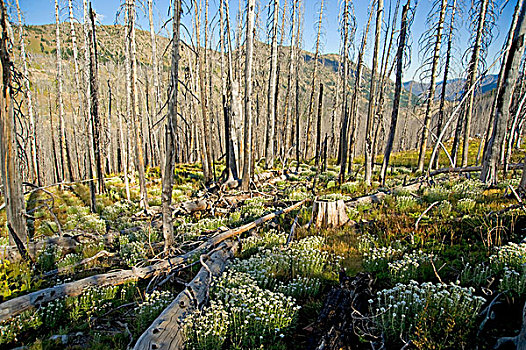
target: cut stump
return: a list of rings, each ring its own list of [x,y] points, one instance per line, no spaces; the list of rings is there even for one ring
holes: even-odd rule
[[[313,207],[313,223],[316,228],[338,228],[348,223],[349,222],[349,218],[346,213],[346,206],[344,200],[333,201],[315,200]]]

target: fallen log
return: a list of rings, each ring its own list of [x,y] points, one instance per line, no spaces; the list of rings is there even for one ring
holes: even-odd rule
[[[237,247],[237,242],[228,241],[223,243],[210,255],[203,255],[201,261],[203,266],[195,277],[187,286],[158,317],[154,320],[152,324],[139,338],[134,348],[135,350],[166,349],[183,349],[185,340],[184,335],[184,326],[183,322],[185,318],[206,303],[211,282],[215,278],[219,277],[222,273],[228,259],[232,258]]]
[[[387,196],[388,192],[379,191],[379,192],[373,194],[360,197],[347,202],[346,201],[346,205],[350,207],[355,207],[359,205],[369,204],[373,204],[378,203],[384,200],[385,196]],[[407,185],[400,188],[401,190],[410,191],[410,192],[418,190],[422,186],[423,182],[418,182],[413,184]]]
[[[149,266],[105,273],[47,288],[14,298],[0,304],[0,322],[8,320],[16,316],[25,311],[39,307],[59,298],[66,297],[78,296],[87,288],[93,286],[103,287],[113,285],[113,286],[148,278],[166,271],[180,268],[198,259],[201,254],[205,253],[214,247],[227,240],[250,230],[261,224],[266,222],[280,215],[285,214],[302,206],[306,201],[306,199],[288,207],[266,215],[238,228],[229,230],[216,235],[211,238],[194,249],[182,255],[164,260]]]
[[[76,248],[80,245],[88,241],[82,238],[87,236],[82,234],[75,236],[52,237],[33,242],[29,242],[26,247],[26,249],[30,255],[34,257],[46,247],[55,246],[60,248],[63,256],[64,255],[75,252]],[[18,248],[15,246],[6,246],[0,249],[0,259],[7,259],[13,261],[21,258]],[[115,235],[111,233],[103,236],[94,237],[88,236],[88,238],[92,238],[99,239],[106,244],[112,244],[115,237]]]
[[[340,276],[340,285],[332,289],[327,296],[323,307],[316,322],[310,327],[312,331],[311,342],[311,349],[322,350],[346,350],[355,349],[360,340],[356,330],[360,328],[361,318],[367,314],[369,306],[368,300],[373,297],[371,286],[372,282],[371,276],[366,273],[360,273],[355,277],[351,278],[346,276],[342,273]]]
[[[475,172],[480,171],[482,170],[482,166],[469,166],[465,167],[455,167],[441,168],[430,172],[429,175],[430,177],[445,173],[459,173]],[[525,164],[519,163],[515,164],[509,164],[508,166],[508,170],[513,170],[522,169],[524,165]],[[504,169],[504,166],[500,165],[502,166],[497,167],[500,169]]]

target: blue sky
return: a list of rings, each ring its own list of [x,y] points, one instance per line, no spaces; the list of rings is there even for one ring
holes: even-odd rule
[[[322,53],[335,53],[339,51],[340,37],[338,26],[339,22],[338,17],[340,6],[340,0],[325,0],[325,7],[323,27]],[[432,0],[419,0],[411,33],[412,37],[412,48],[411,63],[404,75],[404,80],[411,80],[420,64],[418,39],[426,29],[426,19],[432,4]],[[19,0],[24,16],[25,22],[29,24],[46,24],[54,22],[54,0]],[[492,63],[503,45],[508,30],[515,5],[517,0],[509,0],[499,17],[494,32],[494,39],[489,49],[487,59],[488,65]],[[315,24],[318,18],[318,12],[320,5],[320,0],[304,0],[305,11],[304,18],[304,49],[313,51],[315,46],[316,31]],[[101,15],[100,19],[102,24],[114,24],[120,4],[125,0],[92,0],[93,7],[97,13]],[[460,64],[460,58],[465,50],[471,33],[467,23],[468,10],[466,9],[461,20],[461,26],[459,30],[458,53],[454,56],[458,59],[452,76],[462,76],[463,69]],[[357,44],[368,15],[369,0],[354,0],[354,4],[357,21],[357,34],[355,40]],[[154,16],[158,31],[161,23],[168,19],[169,0],[154,0]],[[234,22],[238,7],[238,0],[230,0],[231,18]],[[139,10],[139,24],[144,30],[148,28],[147,19],[143,11]],[[61,20],[67,20],[67,0],[61,0]],[[215,16],[219,0],[210,0],[210,17]],[[268,0],[256,0],[265,11],[261,18],[264,22],[267,16],[266,11]],[[385,0],[386,16],[390,5],[394,5],[397,0]],[[80,9],[82,5],[82,0],[73,0],[80,18]],[[192,15],[187,13],[183,21],[190,27]],[[459,0],[459,4],[463,2],[465,8],[470,8],[472,0]],[[372,48],[370,44],[367,57],[370,61],[372,54]],[[507,2],[504,0],[493,0],[500,6]],[[122,15],[118,22],[124,21]],[[290,9],[291,0],[287,0]],[[491,72],[497,72],[496,67]],[[146,0],[136,1],[145,3]],[[400,1],[404,4],[405,0]]]

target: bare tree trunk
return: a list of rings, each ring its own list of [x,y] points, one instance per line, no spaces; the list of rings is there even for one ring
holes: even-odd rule
[[[23,193],[22,189],[21,172],[17,164],[17,153],[15,135],[15,119],[14,108],[12,100],[12,78],[10,54],[11,41],[8,32],[9,27],[5,5],[3,0],[0,0],[0,68],[2,84],[0,94],[0,159],[1,163],[0,168],[2,174],[3,186],[3,193],[5,200],[5,205],[9,238],[11,244],[15,243],[23,255],[24,250],[27,256],[24,245],[27,241],[27,229],[25,215],[25,210]]]
[[[287,86],[285,98],[285,118],[283,132],[283,156],[285,159],[289,148],[292,147],[294,133],[294,129],[292,121],[293,93],[292,87],[293,87],[296,58],[295,39],[296,15],[297,9],[299,5],[299,0],[295,0],[292,6],[291,25],[291,38],[289,56],[289,70],[287,78]],[[290,128],[290,138],[287,137],[288,133],[287,132]]]
[[[209,182],[213,179],[212,168],[211,149],[208,140],[208,125],[209,121],[208,100],[206,90],[206,85],[204,68],[205,63],[201,55],[200,19],[199,14],[200,8],[196,2],[194,3],[195,11],[195,23],[196,45],[195,52],[196,50],[196,61],[198,73],[199,95],[201,110],[201,136],[202,154],[201,158],[203,170],[203,174],[205,182]],[[206,43],[205,45],[205,52],[206,50]]]
[[[439,22],[437,24],[438,26],[436,30],[437,32],[434,37],[435,41],[433,55],[431,70],[431,79],[427,97],[427,102],[424,123],[420,145],[418,164],[418,171],[423,172],[428,139],[434,100],[436,88],[436,80],[439,67],[438,66],[440,55],[442,36],[447,5],[447,0],[442,0],[441,2]]]
[[[312,119],[313,112],[314,108],[314,100],[316,83],[317,75],[319,54],[322,23],[324,7],[324,0],[321,0],[320,6],[319,17],[317,24],[317,31],[316,48],[314,58],[314,69],[311,84],[311,88],[312,86],[309,102],[306,125],[305,137],[304,158],[307,159],[308,155],[309,148]]]
[[[56,150],[55,141],[54,129],[53,120],[52,106],[51,99],[51,94],[49,90],[48,91],[48,100],[50,124],[52,154],[53,158],[54,172],[53,172],[55,176],[54,178],[54,182],[57,183],[61,181],[60,176],[60,169],[58,161],[58,158]]]
[[[502,84],[503,72],[505,65],[513,39],[513,34],[515,30],[517,24],[520,11],[522,5],[522,1],[517,1],[514,11],[509,33],[508,34],[507,39],[502,50],[503,54],[502,61],[497,82],[496,91],[500,91]],[[484,155],[487,151],[487,142],[492,134],[494,125],[493,120],[495,113],[497,102],[497,98],[495,98],[492,107],[490,115],[484,136],[479,147],[477,158],[477,163],[478,163],[480,155],[482,148]]]
[[[63,89],[62,62],[61,40],[60,33],[59,4],[58,0],[55,0],[56,37],[56,45],[57,73],[57,95],[59,110],[60,143],[62,172],[61,177],[63,180],[68,179],[73,182],[71,167],[71,165],[69,161],[68,152],[66,141],[66,133],[64,116]]]
[[[350,15],[349,2],[348,0],[344,0],[343,25],[343,53],[342,57],[343,63],[343,72],[341,76],[342,84],[342,109],[341,113],[342,123],[342,127],[340,133],[340,157],[339,161],[340,165],[340,169],[339,180],[340,184],[345,183],[345,173],[347,168],[348,150],[348,144],[347,139],[349,118],[347,85],[349,73],[349,47],[350,43],[349,36]],[[358,67],[358,73],[360,72],[360,67]],[[355,78],[359,80],[359,77]]]
[[[300,109],[299,104],[300,98],[299,75],[299,71],[301,48],[301,41],[300,37],[301,29],[301,2],[299,7],[298,5],[298,20],[296,42],[296,48],[298,51],[298,61],[295,67],[295,121],[296,153],[296,172],[299,172],[300,160]]]
[[[471,123],[475,92],[474,89],[469,89],[476,83],[478,71],[478,66],[480,58],[480,54],[485,23],[489,0],[482,0],[478,21],[478,25],[475,42],[469,67],[469,74],[468,83],[465,88],[465,91],[470,91],[466,106],[463,143],[462,154],[462,161],[461,166],[464,167],[468,165],[469,145],[469,140],[471,129]]]
[[[401,97],[402,83],[403,63],[404,53],[406,45],[408,26],[408,22],[407,17],[410,6],[410,0],[408,0],[402,11],[401,30],[399,41],[399,45],[397,53],[397,64],[395,88],[391,120],[390,130],[384,155],[380,177],[383,186],[385,186],[386,175],[390,157],[392,151],[398,119],[400,100]]]
[[[181,0],[173,0],[172,4],[173,14],[172,55],[172,59],[170,85],[168,105],[168,119],[165,131],[166,133],[166,140],[165,144],[166,150],[162,184],[162,203],[163,225],[163,234],[165,242],[164,246],[166,252],[173,245],[174,240],[171,203],[172,199],[173,181],[175,164],[176,144],[177,116],[178,76],[179,60],[180,27],[181,7]]]
[[[373,149],[372,131],[375,106],[376,83],[378,72],[378,57],[380,42],[384,0],[378,0],[377,9],[375,42],[373,58],[373,62],[371,78],[370,89],[369,103],[366,127],[366,133],[365,165],[365,181],[368,187],[371,183],[373,164],[374,160],[372,159]]]
[[[320,162],[320,158],[321,152],[320,154],[321,144],[322,123],[323,105],[323,85],[324,84],[320,83],[319,98],[317,116],[317,124],[316,149],[315,164],[317,168],[319,168]]]
[[[446,95],[448,83],[448,79],[451,60],[453,42],[455,19],[456,12],[457,6],[457,0],[453,0],[453,4],[451,6],[451,16],[448,31],[447,38],[448,42],[446,56],[446,61],[445,61],[443,78],[441,96],[438,116],[437,125],[437,135],[440,135],[441,133],[444,121]],[[439,159],[440,153],[438,153],[435,159],[433,167],[438,170],[439,163]]]
[[[267,142],[265,150],[266,166],[272,168],[275,154],[275,143],[276,113],[275,104],[277,103],[276,96],[277,85],[278,41],[279,2],[279,0],[273,0],[273,14],[271,35],[272,39],[270,58],[270,74],[268,84],[267,107],[267,129],[266,127]]]
[[[137,77],[136,45],[135,38],[135,0],[127,0],[128,22],[128,40],[130,59],[130,89],[131,119],[134,126],[135,152],[135,158],[136,166],[138,171],[141,196],[140,206],[148,211],[148,203],[145,174],[145,168],[143,152],[143,142],[140,133],[141,123],[138,108]]]
[[[249,189],[251,168],[251,157],[252,141],[251,137],[252,121],[252,68],[253,60],[254,42],[255,8],[255,0],[247,0],[246,38],[245,78],[245,109],[244,132],[244,149],[243,172],[241,187],[242,190],[246,191]]]
[[[361,94],[360,89],[362,77],[364,61],[364,56],[367,43],[370,26],[373,16],[373,7],[376,0],[371,0],[369,8],[370,8],[369,17],[362,38],[361,45],[356,66],[356,72],[354,89],[350,106],[350,117],[351,119],[348,128],[350,131],[348,154],[348,165],[349,173],[352,169],[353,157],[356,141],[357,117],[359,109],[359,99]],[[340,180],[344,182],[344,179]]]
[[[509,113],[509,109],[512,101],[513,93],[519,73],[520,62],[525,48],[526,23],[525,19],[526,13],[526,7],[523,3],[516,27],[513,34],[513,38],[507,58],[505,62],[505,67],[502,71],[502,86],[497,95],[496,113],[494,119],[493,133],[488,142],[487,151],[484,155],[480,180],[488,184],[493,184],[497,183],[497,175],[500,150],[504,140]],[[524,174],[521,181],[520,187],[525,188],[526,182]]]
[[[31,167],[33,179],[34,182],[41,186],[42,182],[40,171],[38,157],[36,125],[32,97],[32,92],[30,86],[27,56],[25,49],[25,44],[22,20],[20,8],[19,4],[19,0],[16,0],[16,4],[20,36],[20,44],[21,56],[23,63],[23,71],[24,79],[25,95],[27,102],[27,106],[29,119],[30,135],[29,134],[30,144]]]
[[[153,120],[156,121],[158,116],[159,112],[158,102],[162,101],[160,91],[160,87],[159,80],[160,72],[158,66],[157,54],[156,45],[156,36],[153,21],[153,0],[148,0],[148,10],[150,31],[152,55],[151,61],[153,73],[153,88],[154,92],[153,103]],[[152,130],[153,145],[152,146],[155,154],[154,158],[158,163],[160,160],[160,152],[159,143],[157,139],[157,134]]]
[[[90,112],[93,138],[94,159],[99,193],[104,193],[105,191],[104,176],[102,163],[101,146],[101,123],[99,113],[98,73],[97,52],[95,20],[95,14],[91,7],[91,2],[90,4],[89,12],[92,26],[90,36],[90,59],[89,63],[90,71],[90,88],[91,108]]]

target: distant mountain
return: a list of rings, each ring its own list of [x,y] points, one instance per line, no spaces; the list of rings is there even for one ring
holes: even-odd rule
[[[451,101],[459,100],[462,96],[466,79],[462,78],[457,78],[455,79],[448,80],[446,87],[446,100]],[[498,75],[494,74],[492,75],[488,75],[483,78],[480,83],[480,87],[476,90],[476,94],[484,94],[496,88],[497,85]],[[423,96],[429,88],[429,83],[424,83],[413,81],[409,81],[402,84],[405,90],[409,91],[412,83],[412,94],[419,97]],[[443,82],[438,82],[436,89],[436,99],[441,99]]]

